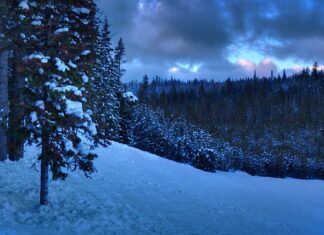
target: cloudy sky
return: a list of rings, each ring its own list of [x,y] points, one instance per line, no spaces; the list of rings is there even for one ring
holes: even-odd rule
[[[234,78],[252,76],[255,68],[258,75],[269,75],[272,69],[275,74],[281,73],[284,68],[289,72],[296,71],[307,65],[311,65],[315,61],[324,64],[324,0],[318,0],[178,0],[99,0],[99,7],[109,18],[114,38],[123,37],[125,41],[127,53],[126,80],[141,79],[145,73],[151,76],[159,75],[165,78],[173,77],[186,80],[196,78],[223,80],[229,77]]]

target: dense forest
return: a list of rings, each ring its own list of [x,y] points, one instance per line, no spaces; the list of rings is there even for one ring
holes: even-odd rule
[[[162,112],[165,119],[171,122],[180,118],[195,126],[197,130],[203,130],[212,138],[228,144],[232,149],[236,149],[245,160],[240,162],[247,162],[244,167],[236,164],[229,168],[244,170],[252,174],[267,175],[282,177],[287,176],[306,178],[323,178],[324,146],[324,73],[317,68],[319,64],[315,63],[311,71],[307,67],[301,72],[288,77],[285,72],[277,77],[261,78],[257,77],[219,82],[203,80],[196,80],[185,82],[173,79],[165,80],[155,76],[150,82],[146,75],[141,83],[131,82],[128,87],[139,96],[140,101],[157,112]],[[220,150],[211,158],[219,159]],[[225,168],[214,164],[213,170]],[[215,144],[210,147],[204,147],[209,149],[217,148]],[[199,142],[199,138],[205,139],[200,135],[195,141]],[[172,158],[172,153],[166,155]],[[205,169],[210,170],[210,166]]]
[[[266,78],[257,77],[219,82],[211,80],[194,80],[186,82],[174,79],[166,80],[156,77],[150,80],[148,76],[144,76],[142,83],[132,82],[126,85],[122,81],[126,52],[123,39],[117,40],[117,44],[113,45],[109,21],[98,16],[96,1],[20,1],[1,1],[0,4],[0,155],[0,160],[18,161],[23,158],[25,143],[41,147],[41,153],[35,157],[35,161],[40,161],[41,184],[40,203],[45,206],[48,202],[48,180],[50,175],[54,179],[65,179],[70,171],[78,169],[82,171],[88,176],[96,171],[93,162],[97,155],[92,151],[99,146],[108,147],[111,141],[121,142],[175,161],[188,164],[200,169],[211,172],[218,170],[242,170],[254,175],[282,177],[288,176],[302,178],[324,178],[324,74],[316,62],[310,72],[308,68],[295,75],[287,76],[285,70],[282,76]]]

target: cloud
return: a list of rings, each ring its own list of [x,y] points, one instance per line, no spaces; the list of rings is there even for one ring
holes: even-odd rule
[[[324,50],[324,30],[324,8],[323,1],[319,0],[287,0],[283,1],[279,0],[267,1],[256,0],[256,1],[234,1],[229,0],[226,6],[227,11],[231,15],[233,32],[240,35],[241,43],[253,47],[257,50],[271,56],[275,56],[281,59],[294,58],[300,60],[309,61],[320,60]]]
[[[117,37],[121,36],[125,39],[128,63],[125,67],[128,71],[125,79],[130,80],[147,73],[162,76],[177,75],[181,78],[188,79],[195,77],[224,80],[229,76],[243,77],[251,73],[251,68],[256,67],[258,74],[267,75],[271,69],[279,73],[280,61],[292,60],[301,65],[315,61],[324,63],[324,5],[322,0],[275,0],[271,1],[261,0],[134,0],[101,0],[99,7],[109,18],[112,25],[112,31]],[[258,53],[263,58],[275,58],[276,64],[273,59],[256,61],[252,54],[245,54],[241,61],[229,61],[229,57],[233,52],[233,48],[240,50],[247,48]],[[188,64],[190,68],[188,69],[182,67],[178,64]],[[134,61],[141,62],[134,67]]]
[[[323,58],[324,52],[324,35],[323,38],[304,38],[299,40],[293,39],[290,40],[282,43],[282,45],[274,46],[270,47],[268,50],[274,54],[279,58],[282,58],[293,57],[301,59],[309,63],[316,61],[324,63],[324,56]]]
[[[113,27],[113,31],[124,35],[125,39],[129,41],[131,56],[135,56],[135,52],[143,52],[144,56],[152,54],[155,57],[157,53],[170,57],[176,57],[201,58],[202,55],[212,51],[217,52],[222,51],[228,43],[230,35],[226,26],[227,20],[220,10],[222,6],[216,1],[191,0],[187,1],[181,0],[165,0],[161,1],[151,0],[142,1],[136,0],[131,1],[127,0],[100,0],[99,5],[103,12],[107,14]]]
[[[136,0],[128,1],[130,0],[98,0],[98,6],[100,10],[102,15],[107,15],[115,33],[119,36],[126,36],[127,34],[128,29],[132,27],[132,22],[134,17],[136,16],[137,12],[138,1]]]
[[[269,77],[271,74],[271,70],[274,74],[278,72],[278,68],[276,64],[268,58],[266,58],[257,63],[257,64],[252,62],[247,59],[239,59],[237,62],[237,63],[246,73],[246,75],[251,76],[253,75],[255,70],[256,71],[258,76],[260,77],[264,76]]]

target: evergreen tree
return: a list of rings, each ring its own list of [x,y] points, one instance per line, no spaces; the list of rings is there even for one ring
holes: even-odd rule
[[[312,68],[312,72],[311,75],[312,79],[317,80],[318,80],[318,68],[319,66],[317,62],[315,62]]]
[[[282,79],[285,80],[287,79],[286,70],[284,68],[283,72]]]
[[[324,111],[324,73],[318,72],[318,80],[310,79],[309,68],[299,73],[289,76],[283,72],[284,80],[279,77],[274,79],[268,78],[253,79],[253,77],[239,80],[220,82],[201,80],[195,80],[187,82],[176,80],[155,80],[151,82],[145,82],[148,78],[139,84],[132,83],[132,90],[137,92],[140,97],[148,97],[140,103],[155,110],[162,109],[167,119],[156,119],[150,110],[140,111],[149,114],[140,116],[136,109],[133,116],[137,123],[133,133],[136,147],[164,156],[177,161],[189,163],[198,168],[213,171],[214,165],[216,169],[240,169],[253,174],[274,176],[279,177],[286,176],[310,178],[317,177],[322,178],[324,171],[319,167],[300,160],[309,158],[315,161],[324,162],[320,149],[322,145],[320,139],[323,123]],[[206,141],[215,138],[219,138],[228,142],[237,149],[229,157],[229,162],[218,158],[223,155],[213,147],[218,145],[201,143],[201,139]],[[190,127],[190,123],[198,126],[192,128],[196,134],[179,124],[176,118],[185,118],[188,122],[184,125]],[[157,128],[157,132],[148,127],[158,122],[165,123]],[[204,132],[198,132],[200,127],[212,134],[213,138],[208,137]],[[169,126],[164,122],[169,122],[168,118],[178,125]],[[213,154],[208,149],[216,150]],[[169,143],[175,143],[176,147]]]
[[[90,109],[84,112],[85,101],[85,88],[92,71],[91,63],[94,59],[94,41],[96,37],[94,22],[96,11],[96,5],[90,0],[76,1],[49,0],[29,2],[25,1],[14,3],[14,11],[20,11],[18,24],[27,28],[32,35],[25,35],[26,51],[21,70],[26,82],[24,93],[24,108],[26,112],[25,125],[25,135],[30,143],[37,143],[43,148],[39,157],[41,163],[41,181],[40,204],[45,205],[48,201],[48,172],[50,168],[54,179],[64,179],[67,175],[67,170],[80,169],[87,175],[95,171],[92,161],[96,156],[91,152],[92,146],[91,141],[96,134],[96,128],[92,121]],[[33,21],[25,21],[22,15],[30,14]]]
[[[127,132],[129,132],[129,124],[131,104],[130,103],[127,96],[125,96],[126,92],[125,87],[122,86],[122,84],[121,79],[124,74],[127,71],[123,68],[123,64],[126,62],[125,57],[126,53],[125,52],[125,48],[124,43],[122,38],[120,38],[117,45],[115,49],[114,62],[114,73],[115,77],[114,82],[114,88],[116,92],[116,95],[119,101],[120,106],[119,107],[119,136],[115,139],[124,143],[128,143],[129,141],[127,136],[128,136]]]
[[[120,121],[120,125],[119,136],[117,140],[125,144],[130,144],[131,140],[131,126],[132,118],[133,118],[132,114],[134,110],[134,106],[137,102],[137,98],[133,93],[129,92],[125,92],[123,95],[122,99],[120,101],[120,117],[121,117]]]
[[[96,45],[96,51],[97,57],[94,69],[94,76],[91,82],[92,97],[90,97],[91,107],[94,113],[93,118],[98,127],[99,138],[106,143],[118,135],[120,117],[119,116],[119,110],[120,102],[118,98],[119,94],[119,79],[114,71],[115,61],[112,54],[113,50],[111,46],[111,35],[107,18],[105,18],[102,30],[98,29],[98,37]]]
[[[255,71],[254,69],[254,72],[253,79],[257,79],[256,69]]]
[[[123,64],[126,62],[125,57],[125,48],[124,43],[122,38],[120,38],[118,42],[118,44],[115,49],[115,54],[114,58],[115,70],[114,68],[115,75],[119,80],[120,83],[121,78],[126,71],[122,68]],[[117,84],[119,85],[121,84]]]
[[[125,52],[125,48],[124,43],[122,38],[120,38],[116,47],[114,51],[115,51],[114,58],[114,81],[113,85],[115,92],[116,90],[117,97],[121,100],[125,91],[124,87],[122,85],[121,79],[124,74],[126,71],[123,67],[124,63],[126,63],[125,57],[126,53]]]
[[[141,82],[139,90],[138,95],[141,102],[146,102],[148,100],[149,96],[148,92],[149,84],[149,79],[147,75],[145,75],[142,80],[142,84]]]

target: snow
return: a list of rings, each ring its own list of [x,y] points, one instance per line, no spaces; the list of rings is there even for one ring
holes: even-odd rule
[[[65,138],[64,141],[64,146],[66,151],[71,151],[74,153],[78,152],[74,149],[73,144],[74,143],[70,140]]]
[[[41,62],[42,63],[46,64],[50,58],[49,56],[46,56],[41,53],[34,53],[26,57],[24,57],[24,60],[28,60],[39,59]]]
[[[82,96],[82,92],[81,91],[78,87],[70,85],[67,85],[62,87],[57,87],[55,86],[51,87],[50,86],[51,90],[59,92],[73,92],[74,95],[78,96]]]
[[[90,53],[92,52],[89,50],[85,50],[80,54],[84,56],[91,54]]]
[[[87,75],[84,73],[82,75],[82,79],[84,83],[88,83],[89,79]]]
[[[35,112],[31,112],[30,115],[31,122],[36,122],[38,119],[37,112],[33,111]]]
[[[129,101],[134,102],[138,101],[138,99],[132,92],[128,91],[129,92],[125,92],[123,96],[125,97],[123,98],[127,98]]]
[[[59,71],[66,72],[64,71],[69,71],[70,69],[69,67],[65,65],[65,64],[61,59],[57,58],[55,58],[56,62],[56,65]]]
[[[18,6],[20,6],[18,7],[24,10],[29,10],[30,9],[28,3],[28,1],[26,0],[22,1],[21,1]]]
[[[80,19],[80,20],[84,25],[88,25],[89,24],[88,20],[84,19]]]
[[[35,102],[35,106],[39,108],[40,109],[45,109],[45,105],[44,101],[40,100],[39,100]]]
[[[64,102],[66,102],[65,114],[66,114],[81,118],[83,117],[83,107],[81,102],[75,101],[73,101],[68,99]]]
[[[59,34],[64,32],[68,32],[69,30],[69,28],[67,27],[62,27],[64,28],[57,29],[55,32],[55,34]]]
[[[19,15],[20,20],[24,21],[23,20],[27,17],[24,15]]]
[[[71,68],[77,68],[77,65],[75,64],[70,60],[68,64]]]
[[[183,164],[173,162],[118,143],[113,143],[108,149],[100,148],[96,150],[100,157],[94,161],[98,172],[87,180],[81,172],[71,173],[66,181],[50,181],[50,204],[46,207],[38,207],[39,172],[30,168],[36,152],[36,147],[27,147],[24,159],[18,162],[0,162],[0,234],[16,235],[47,234],[158,234],[311,234],[323,234],[324,208],[324,181],[316,180],[279,179],[250,176],[244,173],[207,173]]]
[[[91,134],[92,136],[93,134],[93,136],[97,134],[97,129],[95,124],[91,121],[90,121],[88,125],[87,124],[88,129]]]
[[[39,26],[42,25],[42,22],[38,20],[36,20],[31,23],[31,24],[35,26]]]
[[[73,10],[72,11],[77,14],[89,14],[90,12],[91,11],[87,8],[82,7],[80,8],[75,7],[71,9]]]
[[[86,155],[90,153],[93,153],[93,151],[91,151],[91,146],[93,146],[92,142],[85,137],[86,136],[84,132],[78,132],[77,134],[79,138],[83,140],[83,141],[80,142],[77,147],[76,151],[82,153],[80,154]]]

